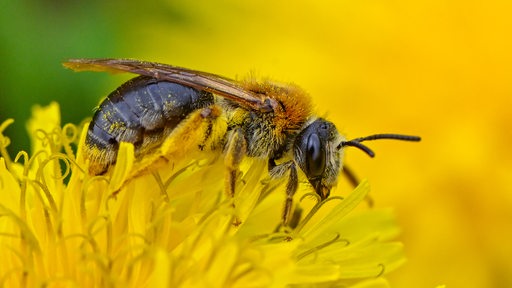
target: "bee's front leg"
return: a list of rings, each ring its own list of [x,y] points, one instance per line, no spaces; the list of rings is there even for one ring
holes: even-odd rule
[[[246,154],[247,144],[241,129],[237,128],[229,135],[225,150],[225,155],[224,162],[227,169],[227,173],[225,186],[226,192],[230,197],[234,197],[235,191],[236,181],[239,169],[240,164]]]
[[[298,188],[298,177],[296,165],[294,161],[288,161],[278,165],[276,165],[273,159],[269,159],[269,173],[272,178],[281,178],[285,176],[288,171],[289,171],[288,181],[286,187],[286,197],[283,209],[282,220],[282,226],[286,226],[289,224],[290,218],[292,214],[293,201],[293,197],[296,192]]]

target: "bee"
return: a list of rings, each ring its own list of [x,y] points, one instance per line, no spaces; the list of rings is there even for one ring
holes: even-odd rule
[[[344,147],[349,146],[357,147],[373,158],[374,152],[362,143],[369,140],[388,139],[411,141],[420,141],[420,137],[396,134],[379,134],[348,140],[341,136],[333,123],[312,113],[310,95],[294,84],[284,84],[267,80],[257,81],[252,78],[240,81],[233,80],[213,74],[164,64],[126,59],[69,59],[63,66],[78,71],[128,72],[140,75],[123,84],[102,101],[89,124],[84,147],[86,157],[90,160],[89,171],[92,175],[104,174],[115,162],[120,142],[131,142],[134,146],[136,159],[140,159],[161,145],[169,137],[183,138],[183,149],[209,150],[223,153],[226,170],[225,192],[233,198],[240,164],[245,156],[268,160],[269,175],[274,178],[288,177],[286,184],[286,197],[282,217],[282,225],[288,224],[292,213],[293,197],[299,186],[299,169],[304,173],[309,183],[322,200],[326,199],[337,182],[341,172]],[[189,133],[195,133],[195,137],[189,137]]]

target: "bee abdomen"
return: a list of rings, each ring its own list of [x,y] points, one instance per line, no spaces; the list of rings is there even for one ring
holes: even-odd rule
[[[212,105],[214,101],[213,94],[178,84],[165,81],[160,81],[154,78],[143,76],[139,76],[127,82],[114,91],[102,102],[94,115],[89,127],[86,139],[86,153],[91,162],[91,173],[96,174],[102,173],[115,161],[120,141],[134,143],[136,155],[161,144],[180,122],[186,118],[194,110]]]

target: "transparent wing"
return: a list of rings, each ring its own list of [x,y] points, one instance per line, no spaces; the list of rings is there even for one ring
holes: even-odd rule
[[[106,58],[102,59],[71,59],[63,63],[64,66],[76,71],[102,71],[114,73],[119,72],[127,72],[152,77],[158,79],[180,84],[200,90],[202,90],[222,96],[235,102],[244,107],[264,112],[272,110],[272,101],[264,96],[247,90],[242,87],[236,81],[218,75],[165,64],[128,59],[113,59]]]

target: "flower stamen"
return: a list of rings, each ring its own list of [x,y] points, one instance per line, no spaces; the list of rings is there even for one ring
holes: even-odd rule
[[[318,210],[322,208],[322,206],[329,202],[333,200],[343,200],[344,198],[340,196],[332,196],[329,198],[327,198],[322,201],[318,201],[312,208],[310,211],[302,221],[300,221],[294,231],[298,233],[312,218],[318,211]],[[316,194],[316,193],[308,193],[312,194],[317,197],[317,201],[321,197]],[[301,198],[301,202],[305,197],[309,194],[306,194]]]
[[[340,239],[340,234],[338,233],[336,233],[335,237],[332,239],[326,242],[316,246],[308,250],[303,252],[297,256],[297,259],[300,260],[309,255],[313,253],[315,253],[324,248],[337,242],[341,242],[342,241],[346,243],[345,247],[346,246],[350,245],[350,241],[349,241],[346,239]]]

